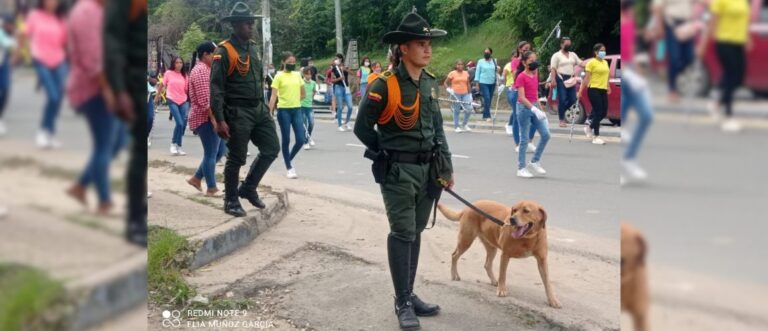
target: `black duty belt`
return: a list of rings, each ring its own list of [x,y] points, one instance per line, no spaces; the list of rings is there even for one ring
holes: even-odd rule
[[[240,98],[232,98],[230,99],[226,99],[226,104],[230,106],[241,107],[253,107],[260,106],[258,105],[263,102],[261,98],[246,99]]]
[[[399,163],[422,164],[426,164],[431,162],[432,158],[432,152],[409,152],[391,151],[387,151],[387,155],[389,155],[390,162]]]

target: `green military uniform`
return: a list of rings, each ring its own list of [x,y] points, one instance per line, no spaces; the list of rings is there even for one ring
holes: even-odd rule
[[[255,194],[258,184],[280,151],[275,124],[264,101],[262,80],[263,74],[262,64],[258,51],[258,45],[252,40],[244,42],[234,36],[221,43],[214,54],[214,60],[211,71],[210,90],[211,108],[214,116],[218,122],[225,121],[230,128],[230,137],[227,142],[228,152],[224,173],[225,181],[225,201],[237,201],[237,196],[245,198],[250,194]],[[238,190],[239,170],[246,163],[247,151],[249,141],[258,147],[259,155],[254,161],[242,186]],[[227,17],[222,21],[254,20],[244,3],[236,3],[232,16]],[[238,61],[242,64],[249,62],[249,66],[242,65],[236,70],[230,71],[231,61]],[[225,45],[230,45],[236,52],[239,59],[231,58]],[[263,203],[253,201],[252,196],[248,199],[257,207],[263,208]]]
[[[104,66],[105,74],[110,86],[116,95],[126,92],[130,94],[134,109],[134,122],[130,123],[133,140],[127,174],[128,207],[126,236],[129,241],[146,246],[147,228],[147,145],[141,142],[146,141],[148,133],[147,110],[146,66],[147,62],[147,14],[146,1],[138,0],[123,0],[105,2],[104,35]]]
[[[372,83],[360,105],[354,132],[367,148],[376,151],[385,150],[389,153],[395,152],[418,153],[430,153],[437,143],[445,156],[451,157],[443,128],[443,121],[437,98],[439,84],[433,75],[424,69],[418,81],[412,80],[402,63],[391,71],[385,72]],[[429,163],[410,163],[392,162],[384,182],[380,185],[392,234],[405,241],[413,241],[416,235],[425,229],[435,199],[428,197],[426,188],[429,178]],[[400,85],[402,104],[411,105],[416,101],[417,90],[420,94],[420,116],[415,126],[411,130],[403,131],[392,119],[388,124],[378,126],[378,130],[373,128],[387,103],[387,79],[393,74]]]
[[[443,129],[443,123],[438,102],[438,84],[433,75],[422,69],[418,80],[413,80],[408,73],[405,62],[401,62],[393,71],[386,72],[371,84],[361,102],[354,130],[355,134],[368,149],[365,156],[373,159],[374,178],[379,182],[390,226],[387,244],[388,259],[395,292],[395,312],[402,330],[414,330],[420,327],[417,316],[433,316],[439,313],[440,306],[423,302],[413,291],[420,251],[421,233],[425,228],[436,197],[435,182],[438,177],[449,181],[452,176],[452,168],[448,146]],[[395,30],[384,35],[383,42],[387,44],[404,44],[411,40],[427,40],[446,35],[446,31],[430,28],[425,20],[415,13],[409,13]],[[399,89],[400,99],[398,106],[388,107],[388,100],[395,101],[397,96],[388,95],[388,91],[398,91],[387,85],[396,83]],[[419,112],[416,118],[416,105]],[[414,105],[418,97],[419,103]]]

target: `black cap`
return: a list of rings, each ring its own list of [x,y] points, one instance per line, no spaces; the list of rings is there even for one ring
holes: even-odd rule
[[[430,39],[442,37],[448,35],[445,30],[430,28],[426,20],[416,13],[408,13],[403,19],[395,31],[392,31],[385,34],[382,39],[384,43],[391,44],[400,44],[411,40]]]
[[[222,22],[232,22],[253,21],[257,18],[262,17],[257,15],[253,15],[248,5],[242,2],[237,2],[233,7],[229,15],[221,19]]]

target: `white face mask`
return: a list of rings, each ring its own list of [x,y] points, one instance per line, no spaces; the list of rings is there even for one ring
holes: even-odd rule
[[[364,62],[365,67],[366,66],[370,66],[370,62]]]
[[[334,61],[335,66],[336,65],[340,65],[340,61],[341,60],[337,59],[335,60]]]

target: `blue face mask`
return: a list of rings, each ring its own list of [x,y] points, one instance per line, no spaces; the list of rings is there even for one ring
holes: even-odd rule
[[[598,56],[600,59],[604,59],[606,56],[606,52],[604,51],[600,51],[598,52]]]

